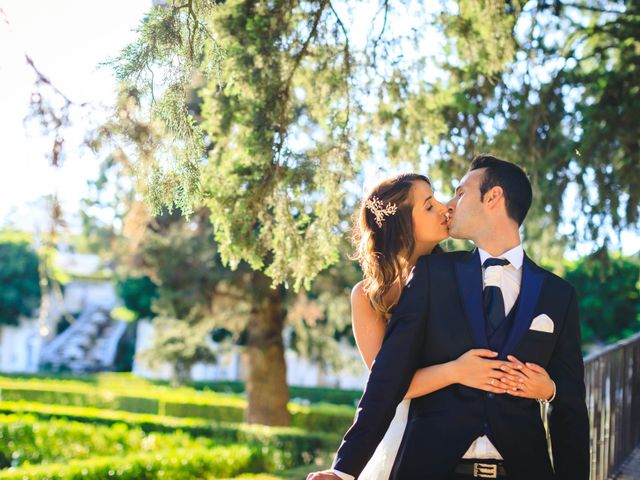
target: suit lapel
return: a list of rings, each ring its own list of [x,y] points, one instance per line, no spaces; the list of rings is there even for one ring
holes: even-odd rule
[[[478,250],[476,249],[455,264],[455,269],[460,292],[465,311],[474,340],[477,348],[488,348],[488,343],[485,324],[482,295],[483,291],[482,274]]]
[[[544,274],[537,269],[535,264],[525,255],[523,263],[523,268],[519,304],[515,316],[514,322],[500,355],[500,358],[506,358],[506,354],[511,354],[517,345],[529,328],[538,299],[541,292],[544,279]]]

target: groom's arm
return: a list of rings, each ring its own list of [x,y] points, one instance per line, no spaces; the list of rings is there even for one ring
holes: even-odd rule
[[[365,390],[358,406],[354,422],[345,435],[335,458],[333,469],[357,478],[361,472],[385,434],[395,414],[396,408],[405,395],[418,364],[423,343],[428,299],[428,268],[426,256],[417,261],[412,277],[405,287],[391,318],[382,346],[372,366]]]
[[[570,303],[556,347],[548,366],[548,372],[556,384],[556,396],[552,403],[549,425],[556,478],[561,479],[569,478],[578,480],[589,479],[589,421],[585,398],[584,365],[582,355],[576,291],[572,286]]]

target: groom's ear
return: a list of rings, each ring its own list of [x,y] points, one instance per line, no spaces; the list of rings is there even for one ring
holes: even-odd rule
[[[484,203],[490,208],[494,208],[502,202],[500,201],[504,201],[504,192],[502,186],[494,186],[485,193],[484,199]]]

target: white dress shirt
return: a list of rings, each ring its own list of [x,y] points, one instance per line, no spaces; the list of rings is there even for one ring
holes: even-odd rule
[[[498,256],[497,258],[503,258],[509,261],[510,265],[500,266],[493,266],[483,270],[483,290],[487,285],[494,286],[498,286],[501,290],[504,300],[505,316],[509,314],[515,303],[519,295],[522,277],[522,268],[524,257],[524,252],[521,244]],[[486,435],[482,435],[473,442],[462,458],[475,459],[503,459],[495,447],[490,441]],[[353,480],[356,478],[351,475],[332,469],[335,474],[343,480]],[[493,257],[487,252],[478,248],[481,266],[487,258]]]

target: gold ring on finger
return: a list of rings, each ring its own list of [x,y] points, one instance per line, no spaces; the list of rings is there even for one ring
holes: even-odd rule
[[[496,380],[492,378],[490,383],[492,387],[493,385],[494,387],[494,381]]]

